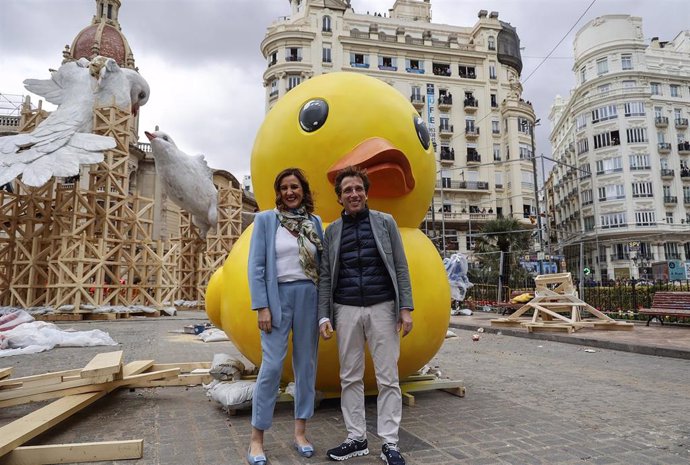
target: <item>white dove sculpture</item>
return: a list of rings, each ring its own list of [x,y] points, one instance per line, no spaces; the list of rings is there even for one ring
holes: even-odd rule
[[[83,58],[78,61],[65,63],[47,80],[28,79],[23,82],[27,90],[44,98],[58,107],[30,133],[0,137],[0,186],[21,175],[23,184],[35,187],[43,186],[53,175],[65,177],[79,174],[79,165],[99,163],[103,160],[103,151],[116,147],[113,137],[92,134],[94,107],[114,104],[122,109],[131,108],[132,113],[136,114],[140,106],[147,102],[149,94],[149,85],[136,71],[120,68],[112,58],[96,57],[90,62]]]
[[[205,160],[203,155],[190,156],[178,149],[171,137],[162,131],[156,131],[152,133],[145,130],[145,134],[150,141],[157,174],[161,181],[168,197],[177,205],[192,215],[192,222],[199,230],[200,237],[205,240],[209,230],[216,227],[218,214],[217,207],[217,192],[212,180],[212,172]]]

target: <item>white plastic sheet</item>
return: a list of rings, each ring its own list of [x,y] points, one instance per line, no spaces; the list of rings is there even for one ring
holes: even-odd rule
[[[69,331],[61,330],[56,324],[40,321],[34,321],[19,325],[7,331],[1,331],[0,337],[0,357],[22,354],[42,352],[57,347],[85,347],[111,345],[118,345],[106,332],[100,330],[78,331]]]
[[[464,300],[467,290],[471,288],[473,285],[469,280],[467,276],[468,267],[467,258],[462,254],[454,254],[449,258],[444,259],[444,264],[451,290],[451,298],[456,301],[459,302]]]

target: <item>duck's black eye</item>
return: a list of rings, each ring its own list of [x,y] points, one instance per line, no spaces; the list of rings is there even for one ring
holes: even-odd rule
[[[418,116],[414,116],[414,125],[419,139],[424,149],[427,150],[430,145],[430,135],[427,127],[422,118]]]
[[[139,99],[142,100],[146,97],[146,93],[143,91],[141,91],[138,96]]]
[[[314,99],[306,102],[300,111],[299,118],[300,125],[303,130],[307,132],[312,132],[317,130],[324,125],[328,116],[328,112],[329,110],[328,105],[323,99]]]
[[[168,136],[163,136],[162,138],[166,141],[168,141],[168,139],[169,141]]]

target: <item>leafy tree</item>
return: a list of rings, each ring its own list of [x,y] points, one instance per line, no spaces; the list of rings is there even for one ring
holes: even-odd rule
[[[502,275],[504,284],[510,284],[511,275],[520,275],[522,270],[519,266],[519,257],[529,250],[531,233],[517,220],[511,217],[504,217],[486,222],[480,231],[481,235],[475,239],[475,253],[481,265],[480,271],[485,277],[488,273],[497,280],[499,272],[500,252],[504,253],[504,257]]]

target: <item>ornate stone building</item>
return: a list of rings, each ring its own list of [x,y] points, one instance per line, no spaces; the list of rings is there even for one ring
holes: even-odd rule
[[[380,79],[397,89],[415,106],[430,130],[437,157],[437,189],[426,220],[421,226],[448,252],[472,250],[468,234],[490,219],[511,215],[529,226],[536,209],[530,130],[535,119],[532,105],[521,98],[520,74],[522,69],[518,36],[514,27],[498,19],[498,13],[481,10],[474,26],[459,26],[431,23],[431,0],[395,0],[391,9],[386,12],[355,12],[347,0],[289,0],[292,8],[290,16],[279,19],[269,26],[260,48],[268,64],[264,76],[267,109],[299,83],[315,75],[337,71],[363,73]]]
[[[595,279],[634,278],[653,279],[653,263],[690,259],[690,144],[688,136],[688,117],[690,110],[690,31],[681,31],[671,42],[654,38],[648,43],[644,38],[641,18],[627,15],[607,15],[592,20],[579,30],[574,39],[574,71],[577,83],[568,98],[557,97],[550,112],[552,153],[558,162],[550,173],[547,192],[551,241],[569,258],[568,270],[590,269]],[[583,244],[584,264],[580,267],[580,244]]]

